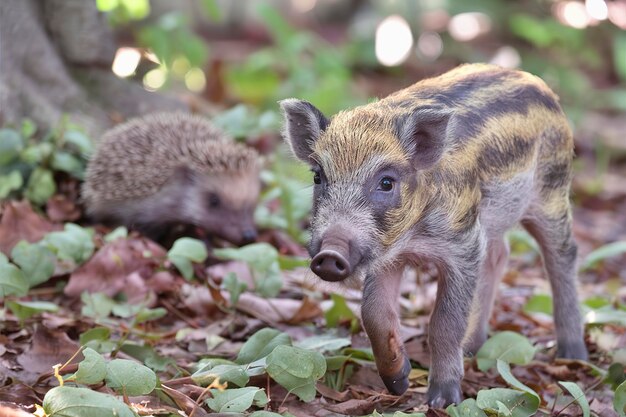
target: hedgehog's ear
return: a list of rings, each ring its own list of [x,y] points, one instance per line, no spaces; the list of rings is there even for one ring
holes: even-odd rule
[[[409,153],[413,165],[418,169],[427,169],[439,161],[447,146],[447,134],[450,117],[450,113],[446,112],[432,110],[424,111],[423,110],[399,117],[396,121],[396,133],[404,149]]]
[[[328,119],[318,109],[308,102],[295,99],[286,99],[279,102],[285,118],[284,138],[289,143],[292,150],[296,157],[305,162],[312,164],[313,162],[311,158],[313,143],[318,139],[329,123]]]

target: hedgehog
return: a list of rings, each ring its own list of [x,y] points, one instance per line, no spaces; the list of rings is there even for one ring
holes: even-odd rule
[[[170,236],[171,231],[181,227],[197,229],[210,236],[223,239],[235,244],[249,243],[257,238],[253,217],[260,189],[259,171],[260,167],[259,156],[255,150],[234,141],[204,118],[183,113],[160,113],[132,119],[107,131],[98,143],[94,155],[89,161],[82,190],[82,198],[89,217],[97,221],[114,225],[122,225],[138,231],[154,240],[161,241]]]

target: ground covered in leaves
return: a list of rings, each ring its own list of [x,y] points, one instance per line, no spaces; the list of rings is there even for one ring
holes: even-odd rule
[[[166,415],[209,416],[227,412],[260,417],[275,414],[302,416],[358,415],[401,412],[432,416],[457,415],[623,416],[625,392],[626,334],[626,257],[626,190],[623,185],[625,165],[619,158],[606,168],[599,187],[594,157],[582,150],[574,188],[576,237],[580,245],[580,290],[586,321],[586,340],[590,353],[590,362],[554,361],[554,337],[549,289],[534,242],[520,229],[508,235],[514,251],[491,319],[492,337],[475,358],[467,359],[462,387],[466,403],[446,410],[428,410],[425,399],[429,360],[427,339],[429,314],[436,292],[436,271],[429,264],[406,272],[400,302],[404,341],[413,366],[410,389],[400,397],[388,394],[376,372],[368,340],[359,324],[360,290],[324,285],[308,271],[304,248],[298,240],[306,223],[301,220],[296,230],[288,224],[306,217],[306,209],[293,208],[303,195],[290,194],[289,187],[264,194],[259,215],[276,227],[264,227],[257,243],[241,248],[207,249],[201,241],[183,237],[168,250],[134,233],[85,223],[77,197],[77,180],[57,174],[58,190],[40,209],[26,200],[3,202],[0,215],[0,294],[2,298],[0,343],[0,415],[21,415],[42,406],[48,416],[115,415]],[[268,189],[280,179],[280,169],[274,168],[263,175]],[[291,201],[290,210],[303,211],[305,215],[284,212]]]

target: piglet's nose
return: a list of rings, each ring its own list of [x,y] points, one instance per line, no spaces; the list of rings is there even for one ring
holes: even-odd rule
[[[250,243],[255,241],[257,237],[257,232],[253,229],[248,229],[243,231],[242,236],[243,243]]]
[[[329,281],[339,281],[348,277],[352,271],[349,262],[339,253],[333,250],[323,250],[316,255],[312,260],[311,264],[311,268],[314,273],[324,280]]]

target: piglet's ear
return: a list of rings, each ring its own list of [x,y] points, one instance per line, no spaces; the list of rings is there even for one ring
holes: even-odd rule
[[[450,113],[441,110],[430,109],[426,110],[418,110],[410,114],[399,117],[396,122],[397,135],[401,143],[411,157],[413,166],[418,169],[427,169],[437,163],[445,151],[448,143],[448,132],[450,117]]]
[[[318,139],[329,123],[328,119],[318,109],[308,102],[295,99],[287,99],[279,102],[285,118],[285,126],[283,135],[285,139],[289,144],[296,157],[307,163],[312,164],[311,156],[313,143]]]

